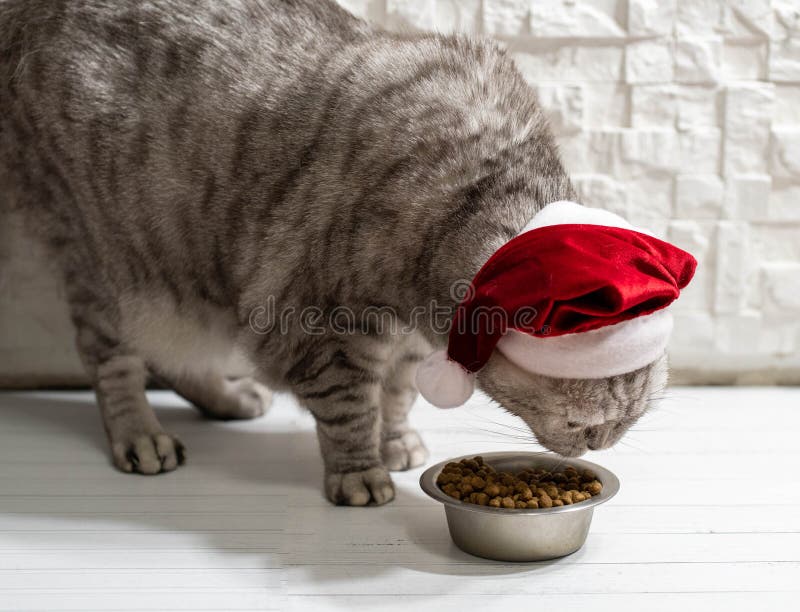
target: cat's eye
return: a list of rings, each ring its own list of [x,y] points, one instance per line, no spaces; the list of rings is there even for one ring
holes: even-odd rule
[[[571,429],[577,429],[581,427],[581,423],[573,421],[568,421],[567,423],[567,427]]]

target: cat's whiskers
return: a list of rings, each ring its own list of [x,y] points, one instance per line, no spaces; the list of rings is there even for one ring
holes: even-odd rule
[[[632,449],[640,453],[644,454],[648,454],[649,451],[640,447],[632,442],[630,439],[620,439],[615,445],[610,448],[617,448],[617,446],[624,446]]]

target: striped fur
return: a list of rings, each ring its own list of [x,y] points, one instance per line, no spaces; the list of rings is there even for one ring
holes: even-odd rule
[[[373,28],[326,0],[0,0],[0,186],[38,237],[48,244],[62,272],[80,352],[94,385],[117,467],[149,474],[175,468],[184,458],[181,444],[161,429],[144,396],[145,374],[155,373],[213,417],[242,418],[261,414],[269,402],[268,388],[292,390],[317,419],[329,499],[342,504],[384,503],[394,494],[386,468],[406,469],[423,463],[427,452],[404,418],[415,396],[411,378],[417,361],[444,340],[441,331],[424,324],[411,336],[365,327],[364,332],[308,334],[296,318],[283,331],[253,331],[251,314],[271,298],[281,312],[316,307],[324,316],[343,306],[357,313],[377,304],[405,322],[421,304],[453,305],[452,284],[471,277],[490,253],[519,230],[543,203],[574,196],[535,97],[504,52],[492,43],[447,36],[390,34]],[[516,399],[498,388],[507,408],[516,410]]]

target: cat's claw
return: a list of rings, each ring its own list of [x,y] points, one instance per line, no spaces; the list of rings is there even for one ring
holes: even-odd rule
[[[403,471],[424,465],[428,458],[429,453],[418,433],[413,430],[405,431],[401,436],[385,440],[381,443],[381,454],[384,465],[391,471]]]
[[[122,471],[151,475],[174,470],[185,461],[185,447],[177,438],[163,432],[159,432],[152,435],[143,435],[126,442],[112,442],[112,453],[115,466]]]
[[[388,470],[380,465],[367,470],[347,473],[327,473],[325,479],[325,488],[328,499],[335,504],[353,506],[382,505],[392,500],[395,495],[395,490]]]

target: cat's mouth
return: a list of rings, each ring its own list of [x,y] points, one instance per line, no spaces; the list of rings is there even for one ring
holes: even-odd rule
[[[622,423],[608,423],[595,427],[589,427],[577,433],[569,435],[569,439],[565,442],[560,439],[552,445],[540,438],[539,439],[548,449],[567,457],[578,457],[590,450],[595,451],[603,450],[612,447],[624,434],[626,429]]]
[[[537,442],[543,446],[548,450],[565,457],[578,457],[584,454],[589,450],[594,450],[589,446],[587,438],[582,431],[575,432],[571,431],[566,432],[558,431],[553,432],[544,430],[540,427],[537,428],[526,422]]]
[[[523,417],[523,420],[531,431],[537,442],[548,450],[565,457],[579,457],[589,451],[595,451],[609,448],[616,444],[624,435],[628,428],[626,422],[619,420],[609,421],[593,426],[584,427],[567,425],[563,426],[552,423],[550,427],[546,427],[540,422],[530,422]]]
[[[548,449],[564,457],[574,458],[579,457],[585,454],[589,448],[585,443],[580,443],[569,446],[553,446],[545,445]]]

